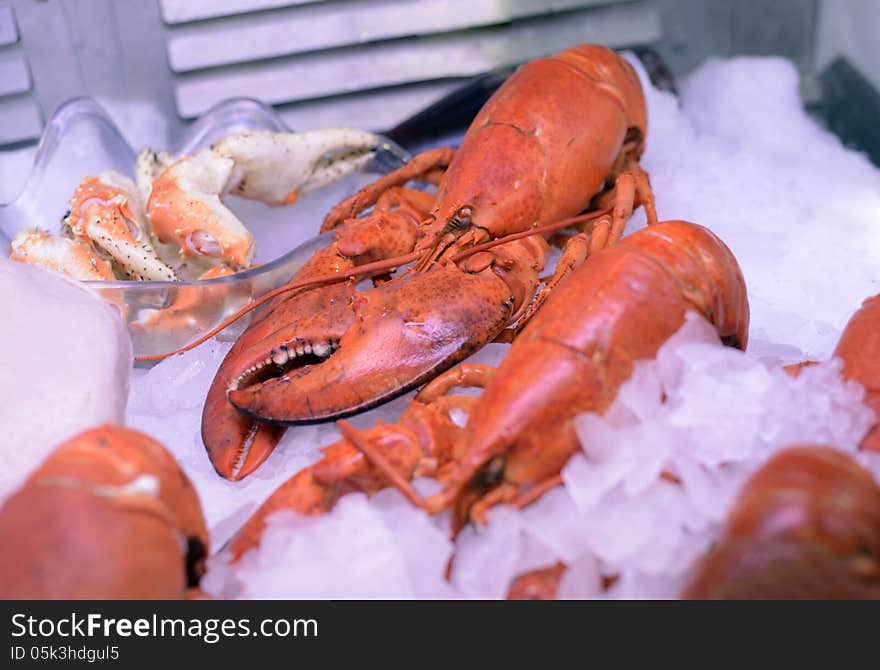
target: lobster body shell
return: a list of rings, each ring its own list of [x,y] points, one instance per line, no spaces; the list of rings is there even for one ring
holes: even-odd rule
[[[647,129],[645,99],[637,76],[631,65],[607,48],[593,45],[579,45],[548,58],[531,61],[518,68],[482,108],[465,135],[439,187],[433,219],[445,226],[456,218],[464,207],[472,209],[471,224],[495,238],[572,216],[583,210],[613,174],[628,139],[633,141],[632,154],[635,159],[642,153]]]
[[[744,348],[747,341],[749,312],[744,281],[734,257],[724,244],[707,229],[687,222],[669,221],[642,230],[591,258],[563,282],[514,343],[470,417],[464,439],[467,446],[450,488],[434,500],[444,505],[456,499],[455,526],[465,523],[469,506],[485,493],[487,465],[497,470],[497,460],[503,460],[504,481],[521,489],[555,476],[579,445],[572,421],[581,412],[604,413],[631,372],[635,360],[654,357],[659,347],[681,327],[688,311],[696,311],[712,323],[723,341]]]
[[[844,330],[833,355],[841,358],[844,364],[842,374],[845,378],[855,380],[864,386],[866,390],[865,404],[875,412],[876,420],[861,444],[859,448],[874,451],[880,451],[880,294],[864,301],[860,309],[852,316]]]
[[[844,453],[825,447],[803,446],[791,448],[771,458],[745,485],[728,517],[717,544],[695,567],[684,590],[685,598],[880,598],[880,488],[869,474]]]
[[[61,445],[0,509],[0,538],[9,550],[0,553],[0,594],[4,598],[52,599],[107,598],[181,598],[200,576],[200,561],[207,555],[208,534],[196,492],[171,455],[158,443],[137,431],[108,425],[86,432]]]

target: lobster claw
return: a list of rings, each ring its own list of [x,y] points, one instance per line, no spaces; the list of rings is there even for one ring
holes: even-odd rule
[[[258,423],[238,412],[227,402],[227,393],[248,379],[258,380],[282,354],[301,352],[319,337],[338,338],[351,322],[353,313],[349,305],[355,292],[351,284],[334,284],[275,301],[266,306],[225,357],[208,392],[202,418],[202,437],[215,470],[223,477],[233,480],[242,479],[252,472],[271,454],[284,432],[282,427]]]
[[[428,272],[407,274],[392,282],[355,294],[344,322],[345,330],[336,341],[334,333],[338,332],[340,321],[327,313],[322,314],[326,330],[312,333],[322,344],[319,353],[313,343],[311,355],[291,358],[280,365],[261,367],[260,374],[242,378],[227,394],[229,402],[247,416],[262,422],[286,425],[331,420],[365,410],[403,393],[458,362],[489,342],[506,326],[516,302],[509,287],[490,270],[474,274],[463,272],[455,266],[441,266]],[[259,355],[265,361],[285,343],[282,337],[262,341]],[[286,337],[293,336],[293,329],[288,329]]]

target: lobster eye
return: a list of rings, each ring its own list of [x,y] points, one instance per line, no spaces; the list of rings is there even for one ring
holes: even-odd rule
[[[457,211],[447,223],[443,232],[446,233],[455,232],[460,233],[466,230],[470,227],[473,210],[470,206],[463,206]]]

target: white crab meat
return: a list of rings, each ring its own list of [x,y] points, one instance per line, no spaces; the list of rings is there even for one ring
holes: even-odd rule
[[[219,157],[233,160],[233,168],[225,191],[245,198],[258,200],[273,206],[292,204],[301,194],[328,184],[360,168],[371,159],[371,152],[380,144],[380,137],[368,132],[354,129],[324,129],[297,133],[275,133],[267,131],[246,132],[224,138],[210,149]]]

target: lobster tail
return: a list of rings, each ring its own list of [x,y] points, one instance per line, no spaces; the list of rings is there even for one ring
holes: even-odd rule
[[[722,341],[745,351],[747,345],[750,313],[745,281],[735,257],[725,243],[707,228],[686,221],[672,220],[640,231],[622,242],[621,246],[630,246],[632,241],[639,240],[639,247],[648,252],[652,258],[680,282],[680,296],[715,326]]]

